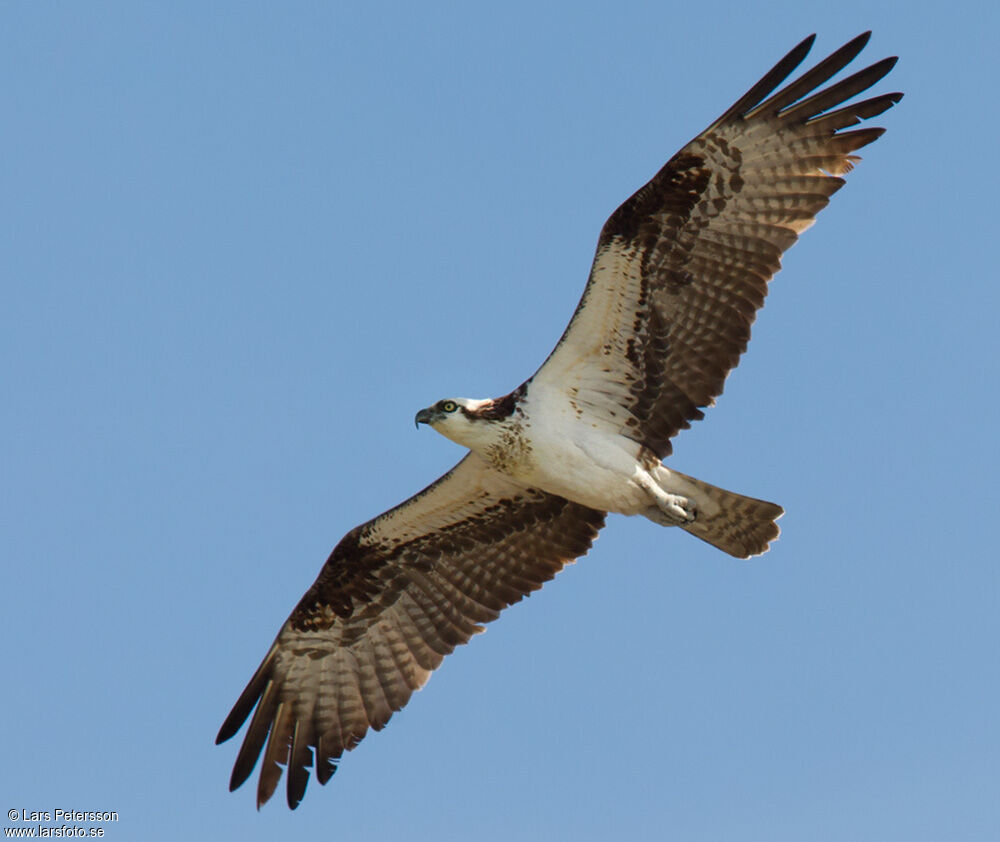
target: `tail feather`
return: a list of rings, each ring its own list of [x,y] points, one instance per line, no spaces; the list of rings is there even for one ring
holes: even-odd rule
[[[784,514],[783,508],[776,504],[734,493],[670,469],[672,489],[689,496],[696,505],[696,517],[692,522],[676,524],[690,534],[737,558],[747,558],[765,553],[770,543],[778,537],[780,529],[775,521]]]

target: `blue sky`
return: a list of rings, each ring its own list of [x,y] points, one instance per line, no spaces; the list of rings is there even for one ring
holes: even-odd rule
[[[275,838],[546,840],[980,840],[1000,837],[997,504],[997,272],[987,250],[997,231],[995,6],[838,4],[652,3],[478,4],[4,3],[0,16],[3,301],[0,317],[4,696],[0,788],[6,809],[118,810],[110,839]],[[784,263],[745,358],[715,410],[677,440],[673,464],[686,473],[785,505],[782,538],[766,557],[739,563],[677,531],[615,516],[589,555],[456,653],[382,733],[369,736],[325,789],[313,783],[294,815],[277,798],[257,814],[251,787],[226,792],[236,741],[215,748],[215,732],[281,624],[343,532],[414,493],[458,460],[458,446],[412,424],[414,411],[445,395],[502,395],[532,372],[558,338],[582,290],[600,226],[610,212],[807,33],[818,31],[817,59],[868,27],[876,32],[863,57],[902,56],[882,91],[905,90],[905,100],[877,121],[889,129]]]

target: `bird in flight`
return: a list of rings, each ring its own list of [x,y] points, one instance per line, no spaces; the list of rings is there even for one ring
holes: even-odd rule
[[[673,437],[712,406],[747,345],[752,324],[785,250],[811,225],[859,158],[852,153],[880,137],[883,128],[852,128],[892,107],[903,95],[890,92],[845,105],[887,75],[897,59],[887,58],[824,88],[824,84],[855,59],[870,38],[865,32],[777,91],[808,53],[816,36],[806,38],[609,217],[600,234],[588,284],[564,334],[538,371],[507,395],[491,399],[445,398],[416,413],[417,421],[470,450],[455,467],[415,496],[345,534],[293,611],[220,729],[216,742],[229,740],[250,720],[229,784],[233,790],[249,779],[259,759],[258,808],[272,796],[285,769],[288,806],[300,804],[312,768],[321,785],[327,783],[344,753],[387,723],[454,648],[590,549],[609,512],[643,516],[660,525],[676,526],[738,559],[761,554],[777,536],[782,507],[719,488],[665,466]]]

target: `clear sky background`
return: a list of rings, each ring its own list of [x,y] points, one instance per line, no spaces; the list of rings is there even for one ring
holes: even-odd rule
[[[667,3],[4,3],[0,10],[0,272],[0,405],[3,709],[0,808],[118,810],[109,839],[594,840],[984,840],[1000,838],[1000,583],[997,544],[998,317],[996,4],[843,2]],[[300,810],[289,814],[280,794],[257,814],[252,786],[226,792],[237,741],[214,747],[216,731],[289,612],[343,532],[418,491],[461,457],[459,447],[411,422],[416,410],[446,395],[501,395],[530,375],[556,341],[581,293],[600,227],[609,213],[807,33],[818,31],[817,59],[868,27],[876,32],[862,58],[902,57],[880,91],[905,90],[904,102],[876,121],[889,129],[784,263],[744,360],[706,420],[678,437],[673,464],[684,472],[786,506],[782,538],[765,557],[738,563],[683,533],[613,516],[591,553],[456,653],[383,732],[369,736],[324,789],[312,781]]]

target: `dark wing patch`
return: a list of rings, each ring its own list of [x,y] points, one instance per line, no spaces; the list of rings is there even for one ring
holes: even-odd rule
[[[516,410],[526,391],[526,386],[523,384],[515,390],[501,397],[493,399],[473,410],[462,409],[465,416],[471,420],[490,421],[499,421],[510,417]]]
[[[784,252],[814,220],[858,158],[851,153],[880,137],[883,128],[840,131],[887,110],[903,96],[894,92],[845,106],[844,101],[875,84],[892,68],[895,58],[885,59],[825,89],[814,92],[856,57],[868,40],[868,33],[856,38],[784,88],[772,93],[807,54],[814,38],[804,40],[716,122],[672,158],[655,177],[613,213],[602,230],[588,286],[566,333],[533,380],[568,391],[575,407],[639,442],[662,459],[671,452],[670,438],[702,415],[723,390],[725,379],[747,347],[751,327]]]
[[[503,609],[538,588],[571,561],[588,551],[603,524],[605,514],[536,490],[519,488],[472,454],[438,482],[400,506],[349,533],[334,550],[317,579],[299,603],[220,730],[217,743],[231,738],[253,714],[234,766],[231,790],[246,782],[263,752],[257,796],[258,807],[270,798],[287,767],[287,801],[293,809],[302,799],[312,766],[321,784],[330,779],[342,754],[357,745],[370,728],[381,729],[456,646],[466,642]]]

